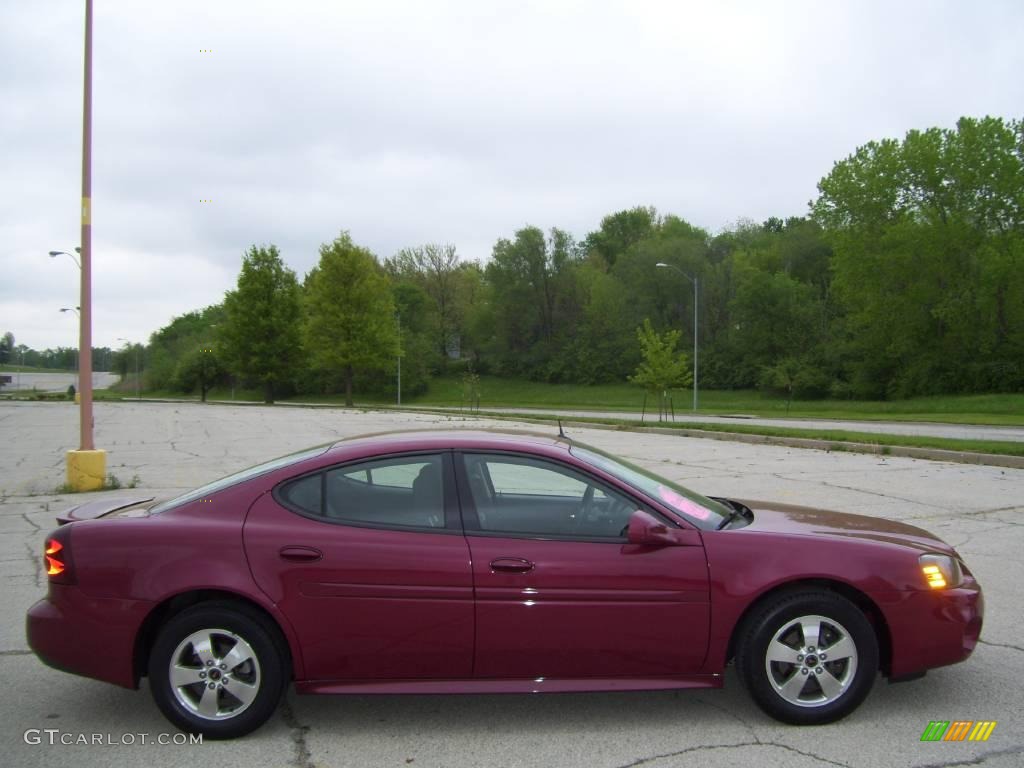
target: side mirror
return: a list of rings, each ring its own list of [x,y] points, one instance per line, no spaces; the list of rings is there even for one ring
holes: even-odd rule
[[[642,510],[635,510],[630,517],[628,527],[627,537],[630,544],[654,546],[664,546],[679,545],[683,543],[677,535],[677,529],[670,528],[650,514]]]

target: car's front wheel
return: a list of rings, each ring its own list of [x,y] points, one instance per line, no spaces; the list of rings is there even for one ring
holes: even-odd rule
[[[155,702],[169,720],[183,730],[216,739],[234,738],[248,733],[263,724],[277,708],[286,683],[285,656],[273,627],[254,611],[230,602],[215,602],[197,605],[176,615],[161,628],[150,654],[149,680]]]
[[[824,724],[843,718],[859,706],[872,687],[878,670],[878,645],[875,633],[865,614],[854,604],[840,595],[823,590],[787,594],[767,604],[745,624],[737,646],[736,663],[741,679],[758,705],[768,714],[781,721],[793,724]]]

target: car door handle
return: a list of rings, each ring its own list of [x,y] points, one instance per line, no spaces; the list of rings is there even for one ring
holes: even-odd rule
[[[522,558],[498,558],[490,562],[491,569],[496,572],[525,573],[534,569],[535,565],[533,562]]]
[[[286,546],[279,549],[279,555],[282,559],[295,562],[313,562],[321,560],[324,554],[319,550],[315,548],[306,546]]]

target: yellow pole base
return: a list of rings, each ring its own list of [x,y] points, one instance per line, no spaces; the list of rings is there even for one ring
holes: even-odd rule
[[[67,454],[67,484],[73,491],[89,491],[102,489],[105,478],[106,452],[102,450],[69,450]]]

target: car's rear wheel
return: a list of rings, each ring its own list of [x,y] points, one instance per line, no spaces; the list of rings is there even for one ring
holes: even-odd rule
[[[149,676],[153,696],[159,708],[170,721],[183,730],[216,739],[234,738],[250,732],[264,723],[276,709],[286,685],[285,656],[275,630],[258,613],[236,603],[213,602],[198,605],[177,614],[162,627],[150,653]]]
[[[840,595],[825,591],[789,593],[769,602],[744,625],[737,648],[736,663],[741,679],[758,705],[768,714],[781,721],[793,724],[824,724],[843,718],[859,706],[872,687],[878,670],[878,645],[875,633],[865,614],[854,604]]]

